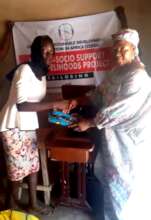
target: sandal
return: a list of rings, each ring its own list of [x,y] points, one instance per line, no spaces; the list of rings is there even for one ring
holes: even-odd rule
[[[53,208],[48,206],[43,207],[35,206],[37,207],[32,207],[28,208],[28,212],[35,215],[48,215],[53,212],[54,209]]]

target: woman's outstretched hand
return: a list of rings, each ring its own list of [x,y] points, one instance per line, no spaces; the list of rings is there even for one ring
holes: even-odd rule
[[[73,100],[69,100],[68,111],[69,112],[73,109],[77,107],[78,105],[78,101],[75,99],[71,99]]]
[[[57,109],[61,110],[65,113],[68,113],[69,112],[68,108],[69,110],[69,100],[64,100],[60,101],[54,102],[53,107],[54,110],[58,110]]]
[[[58,101],[54,103],[53,108],[54,109],[59,109],[63,111],[64,113],[68,113],[78,105],[77,101],[75,100],[65,100],[61,101]]]

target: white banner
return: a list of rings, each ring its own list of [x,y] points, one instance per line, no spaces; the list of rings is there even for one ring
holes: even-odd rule
[[[48,35],[54,40],[56,54],[52,62],[50,70],[48,76],[48,86],[49,90],[54,90],[64,84],[85,84],[83,85],[92,84],[99,84],[103,77],[105,71],[109,71],[111,67],[111,38],[112,34],[119,30],[119,21],[114,11],[93,15],[66,19],[46,21],[22,22],[15,22],[13,29],[13,35],[16,58],[17,63],[25,62],[30,59],[30,46],[34,38],[38,35]]]

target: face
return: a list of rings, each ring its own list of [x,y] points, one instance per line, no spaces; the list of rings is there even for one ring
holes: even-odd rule
[[[54,56],[55,53],[53,45],[49,42],[44,43],[44,46],[42,48],[42,53],[44,60],[45,64],[47,64],[49,66],[53,56]]]
[[[135,56],[135,50],[134,46],[130,43],[127,43],[129,42],[122,40],[124,41],[117,41],[113,46],[113,55],[116,66],[117,65],[121,66],[126,64],[131,63]]]

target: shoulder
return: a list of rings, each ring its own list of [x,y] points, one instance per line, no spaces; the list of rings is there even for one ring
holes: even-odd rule
[[[148,74],[145,69],[141,68],[140,69],[136,69],[132,71],[130,71],[125,74],[124,75],[122,80],[121,87],[122,91],[129,92],[127,93],[131,92],[134,93],[132,92],[145,91],[148,87],[149,91],[151,87],[151,79],[149,75]]]
[[[28,79],[34,74],[32,70],[28,64],[24,64],[20,65],[17,69],[15,73],[15,80],[18,80],[24,78],[24,79]]]
[[[136,68],[135,70],[131,71],[129,71],[126,75],[125,79],[127,79],[127,81],[134,81],[139,83],[144,84],[145,81],[148,80],[149,80],[149,83],[151,79],[147,72],[144,68]]]
[[[32,71],[31,67],[27,64],[23,64],[19,66],[16,71],[21,72],[25,72],[25,71],[29,72],[33,72]]]

